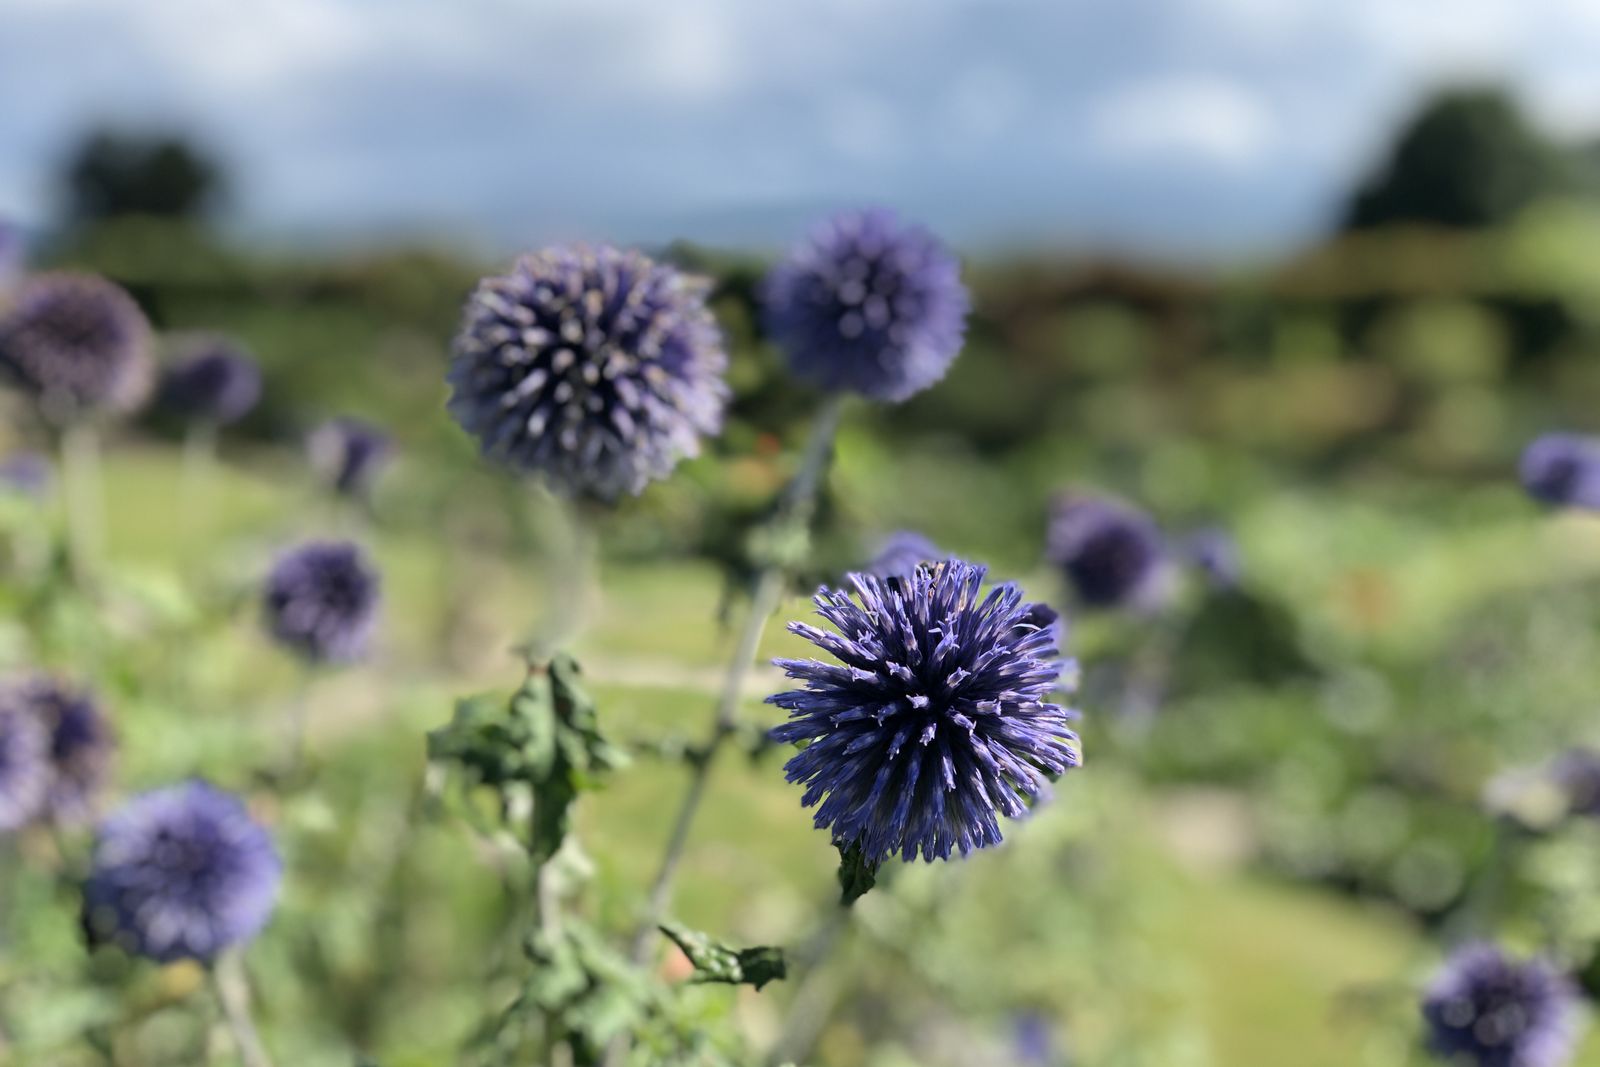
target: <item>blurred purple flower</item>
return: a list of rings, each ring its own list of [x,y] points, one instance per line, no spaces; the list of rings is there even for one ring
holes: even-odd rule
[[[963,344],[969,299],[956,258],[926,229],[902,222],[893,212],[876,209],[841,213],[818,226],[770,273],[763,287],[767,330],[785,352],[796,375],[831,391],[851,391],[879,401],[900,402],[942,380]]]
[[[947,557],[929,539],[917,532],[903,530],[892,533],[881,542],[872,558],[865,568],[865,572],[883,578],[895,577],[908,578],[922,564]]]
[[[0,366],[16,384],[36,398],[46,416],[59,422],[91,412],[126,412],[138,406],[147,394],[152,373],[150,328],[140,308],[123,289],[98,276],[62,273],[35,276],[22,284],[13,303],[0,318]]]
[[[339,663],[352,661],[364,654],[376,624],[380,592],[380,576],[358,545],[349,542],[309,541],[280,555],[267,578],[264,594],[265,617],[272,635],[283,645],[314,663]]]
[[[340,417],[323,422],[308,436],[307,447],[312,466],[330,487],[343,496],[366,497],[394,452],[391,438],[379,428],[365,421],[349,417]]]
[[[0,697],[0,834],[12,831],[32,821],[44,803],[50,782],[49,737],[43,725],[29,708],[13,698]]]
[[[1600,439],[1565,433],[1553,433],[1536,438],[1523,452],[1519,467],[1520,480],[1527,493],[1538,501],[1552,506],[1600,510]]]
[[[241,347],[225,338],[207,336],[190,339],[184,348],[182,357],[164,373],[160,395],[162,405],[185,420],[219,426],[231,424],[246,416],[258,404],[262,390],[262,377],[258,365]]]
[[[48,457],[39,452],[29,451],[19,451],[0,458],[0,488],[28,496],[42,497],[48,494],[52,478],[52,465]]]
[[[1015,1063],[1020,1067],[1051,1067],[1056,1061],[1055,1046],[1050,1020],[1038,1012],[1025,1012],[1016,1016],[1013,1021]]]
[[[93,815],[96,801],[108,778],[116,744],[107,718],[90,693],[67,686],[53,678],[41,676],[16,685],[10,698],[29,709],[46,731],[49,739],[50,781],[43,812],[57,823],[70,824],[84,821]]]
[[[1215,589],[1231,589],[1238,585],[1242,572],[1241,561],[1237,543],[1229,532],[1219,527],[1209,527],[1192,533],[1185,541],[1186,554]]]
[[[483,279],[466,306],[449,374],[451,415],[479,444],[484,455],[515,470],[541,476],[556,492],[608,499],[641,492],[650,481],[666,476],[683,458],[698,454],[701,437],[720,432],[728,390],[723,378],[727,363],[721,335],[706,304],[707,284],[639,253],[603,246],[556,247],[523,257],[509,274]]]
[[[1516,961],[1492,945],[1477,944],[1461,948],[1450,957],[1425,993],[1421,1009],[1426,1026],[1428,1050],[1444,1061],[1479,1067],[1560,1067],[1571,1059],[1575,1038],[1577,991],[1543,960]]]
[[[1161,532],[1146,515],[1120,503],[1096,497],[1068,496],[1058,500],[1051,512],[1046,539],[1047,557],[1064,572],[1080,601],[1087,606],[1100,608],[1141,604],[1157,595],[1166,563]]]
[[[276,905],[282,871],[281,862],[269,833],[253,819],[239,798],[198,780],[141,794],[104,822],[98,833],[89,876],[84,884],[83,923],[92,943],[112,943],[131,953],[164,963],[186,958],[208,963],[227,947],[252,939],[267,923]]]
[[[1600,752],[1586,747],[1568,750],[1554,760],[1550,769],[1551,778],[1562,792],[1568,813],[1592,817],[1600,817]]]
[[[1050,630],[1035,626],[1036,614],[1013,583],[1002,583],[980,600],[985,569],[954,559],[920,568],[907,579],[884,579],[859,573],[848,577],[855,594],[823,588],[814,599],[820,615],[838,630],[833,633],[796,621],[788,627],[839,661],[777,660],[788,676],[806,687],[767,698],[789,712],[790,721],[770,731],[773,741],[804,746],[785,766],[787,780],[808,786],[801,804],[818,807],[814,825],[829,829],[840,848],[859,847],[870,864],[892,856],[933,861],[1001,842],[999,816],[1022,817],[1030,800],[1047,793],[1049,780],[1079,763],[1078,741],[1069,724],[1074,712],[1050,702],[1069,666],[1060,657]]]

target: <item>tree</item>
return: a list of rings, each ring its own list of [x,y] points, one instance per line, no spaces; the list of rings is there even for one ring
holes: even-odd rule
[[[1423,223],[1462,228],[1490,226],[1507,220],[1537,198],[1562,188],[1565,172],[1561,152],[1528,123],[1515,101],[1500,88],[1470,88],[1445,91],[1426,103],[1400,133],[1384,164],[1356,193],[1343,219],[1345,229],[1362,229],[1397,223]]]
[[[68,158],[65,170],[66,210],[69,223],[86,224],[126,215],[142,215],[176,219],[196,219],[214,208],[223,188],[220,168],[181,136],[161,134],[150,135],[101,130],[90,133]]]

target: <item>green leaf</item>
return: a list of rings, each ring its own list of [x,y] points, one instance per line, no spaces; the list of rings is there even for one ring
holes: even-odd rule
[[[759,991],[768,982],[786,978],[786,964],[782,948],[767,946],[737,949],[712,940],[708,935],[673,923],[665,923],[660,928],[686,955],[697,971],[694,981],[704,983],[749,984]]]
[[[836,847],[840,853],[840,864],[837,875],[842,891],[841,903],[848,907],[876,886],[879,864],[866,860],[858,843],[852,843],[847,847],[835,842]]]

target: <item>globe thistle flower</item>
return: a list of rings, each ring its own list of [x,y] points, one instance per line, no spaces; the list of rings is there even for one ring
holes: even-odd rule
[[[449,371],[451,415],[478,442],[484,455],[515,470],[538,475],[558,492],[610,500],[626,493],[636,494],[699,450],[699,437],[719,432],[728,390],[722,378],[727,362],[720,334],[706,305],[707,284],[636,252],[606,247],[555,247],[523,257],[509,274],[483,279],[467,303]]]
[[[1139,604],[1152,600],[1159,590],[1164,569],[1164,550],[1160,531],[1147,516],[1123,504],[1099,498],[1070,496],[1060,499],[1052,510],[1046,538],[1048,559],[1063,571],[1082,604],[1099,608]]]
[[[274,639],[314,663],[340,663],[358,659],[365,651],[376,624],[381,578],[358,545],[349,542],[313,541],[295,547],[279,557],[266,580],[264,596],[265,617]]]
[[[160,393],[162,406],[188,421],[219,426],[231,424],[246,416],[258,404],[262,390],[261,369],[242,348],[224,338],[200,337],[189,341],[182,358],[165,372]]]
[[[307,448],[312,467],[325,482],[342,496],[365,497],[370,493],[375,482],[393,456],[394,448],[391,438],[379,428],[360,419],[341,417],[322,422],[307,438]]]
[[[1562,794],[1568,814],[1600,818],[1600,751],[1585,747],[1570,750],[1559,755],[1551,764],[1550,777]]]
[[[956,559],[921,567],[907,579],[851,574],[853,593],[823,588],[814,599],[819,613],[837,633],[796,622],[788,627],[839,661],[777,660],[789,677],[804,682],[804,688],[773,695],[767,701],[789,711],[790,721],[770,731],[773,740],[804,745],[785,767],[787,780],[808,786],[801,804],[816,807],[815,826],[829,829],[841,850],[856,846],[869,864],[889,857],[943,859],[1002,841],[998,816],[1022,817],[1030,800],[1046,794],[1049,779],[1079,764],[1078,740],[1069,723],[1075,713],[1049,701],[1067,670],[1048,629],[1014,583],[1002,583],[980,600],[985,569]]]
[[[47,495],[52,481],[52,466],[49,458],[40,453],[32,451],[19,451],[0,458],[0,488],[26,496],[41,497]]]
[[[867,573],[882,577],[909,577],[921,564],[946,557],[933,543],[920,533],[904,530],[893,533],[883,540],[865,569]]]
[[[1576,994],[1571,985],[1544,960],[1515,961],[1494,946],[1478,944],[1465,947],[1453,954],[1428,988],[1421,1007],[1429,1050],[1443,1061],[1481,1067],[1559,1067],[1570,1059],[1576,1035]]]
[[[1536,500],[1552,506],[1600,510],[1600,439],[1565,433],[1552,433],[1537,438],[1523,451],[1519,466],[1519,476],[1525,491]]]
[[[765,321],[770,335],[786,351],[795,374],[830,391],[851,391],[879,401],[901,402],[942,379],[962,346],[970,300],[956,259],[928,230],[902,222],[889,210],[867,210],[841,214],[820,225],[771,272],[764,285]]]
[[[274,910],[281,880],[281,862],[269,833],[253,819],[239,798],[198,780],[142,794],[106,820],[99,830],[83,895],[84,927],[92,943],[114,943],[130,953],[164,963],[182,959],[209,962],[228,947],[250,940],[263,928]]]
[[[91,816],[97,799],[108,778],[114,752],[115,739],[105,714],[90,693],[66,686],[56,679],[41,676],[15,686],[11,697],[30,711],[48,734],[50,780],[43,811],[55,822],[67,824],[80,822]]]
[[[151,378],[150,328],[142,312],[125,290],[98,276],[62,273],[41,275],[24,282],[0,322],[0,367],[23,389],[35,397],[48,417],[61,421],[93,412],[127,412],[143,401]]]
[[[49,739],[47,731],[27,707],[14,700],[0,700],[0,834],[12,831],[34,820],[44,802],[50,782]]]

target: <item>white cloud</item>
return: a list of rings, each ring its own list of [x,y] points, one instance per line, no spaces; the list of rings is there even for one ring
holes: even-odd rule
[[[1210,75],[1163,76],[1121,87],[1090,106],[1088,124],[1091,141],[1105,156],[1124,162],[1160,162],[1181,161],[1221,168],[1243,168],[1259,162],[1269,150],[1274,136],[1274,119],[1259,98],[1242,85]]]

